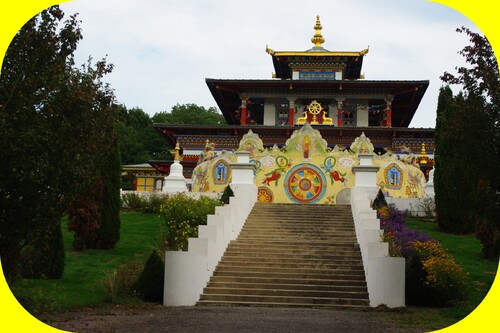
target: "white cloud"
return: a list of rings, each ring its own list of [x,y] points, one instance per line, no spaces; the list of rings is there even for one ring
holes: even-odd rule
[[[140,107],[150,114],[170,109],[175,104],[194,103],[208,107],[216,105],[205,83],[205,78],[237,78],[260,79],[270,78],[273,71],[271,57],[265,53],[266,45],[276,50],[306,50],[312,46],[310,39],[313,35],[316,14],[320,14],[325,40],[324,47],[330,50],[359,51],[370,45],[370,51],[364,60],[363,72],[369,80],[431,80],[430,85],[411,125],[415,127],[434,127],[438,89],[442,85],[438,77],[445,71],[451,71],[464,60],[456,53],[468,43],[467,39],[455,32],[455,28],[464,25],[478,30],[469,20],[451,9],[422,0],[401,1],[397,0],[372,1],[368,0],[341,1],[321,0],[312,3],[296,0],[281,1],[271,0],[236,1],[222,0],[150,0],[146,1],[120,0],[76,0],[60,5],[68,15],[79,11],[84,37],[78,49],[79,62],[83,62],[90,55],[97,59],[106,56],[116,67],[108,79],[116,93],[117,99],[128,107]]]

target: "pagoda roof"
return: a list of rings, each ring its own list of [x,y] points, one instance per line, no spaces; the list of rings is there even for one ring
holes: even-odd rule
[[[268,48],[266,50],[272,57],[276,78],[289,79],[292,77],[292,63],[301,64],[307,63],[313,66],[327,66],[336,63],[341,63],[345,64],[345,79],[354,80],[361,78],[361,72],[363,57],[368,51],[368,48],[359,52],[337,51],[334,52],[325,50],[295,52],[293,51],[274,51]]]
[[[315,31],[315,35],[311,38],[311,42],[315,45],[312,48],[305,51],[274,51],[266,46],[266,52],[272,56],[275,73],[275,78],[288,79],[292,78],[292,68],[315,68],[340,67],[344,69],[344,79],[355,80],[360,78],[363,58],[368,52],[368,48],[358,52],[342,51],[329,51],[322,46],[325,40],[321,33],[322,28],[319,16],[316,16],[316,23],[314,27]]]
[[[392,127],[408,127],[429,84],[429,80],[417,81],[389,81],[379,80],[375,81],[361,80],[283,80],[213,79],[207,78],[206,82],[212,94],[228,124],[232,125],[239,124],[239,120],[235,116],[234,111],[241,107],[241,97],[254,98],[313,98],[317,99],[324,98],[335,99],[339,97],[357,99],[355,98],[381,99],[392,96]]]

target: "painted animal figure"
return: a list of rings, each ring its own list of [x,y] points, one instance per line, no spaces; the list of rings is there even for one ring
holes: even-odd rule
[[[262,184],[267,184],[267,186],[270,186],[269,182],[275,181],[275,185],[276,187],[279,179],[280,179],[281,175],[281,173],[277,170],[275,170],[270,176],[265,179],[264,180]],[[266,175],[268,175],[267,173]]]
[[[345,180],[346,179],[341,176],[338,171],[331,171],[330,174],[332,182],[333,185],[334,181],[341,181],[343,184]]]

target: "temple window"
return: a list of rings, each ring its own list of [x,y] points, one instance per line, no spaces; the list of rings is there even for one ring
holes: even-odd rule
[[[288,103],[281,103],[275,105],[276,115],[276,125],[279,126],[287,126],[289,122],[289,107]]]
[[[352,105],[347,105],[343,111],[342,116],[342,126],[345,127],[356,127],[357,122],[356,121],[356,108]]]

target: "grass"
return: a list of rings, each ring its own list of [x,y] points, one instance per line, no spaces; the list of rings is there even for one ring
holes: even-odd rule
[[[467,292],[468,296],[466,300],[451,307],[443,308],[408,307],[404,309],[396,316],[393,319],[404,325],[421,325],[427,329],[438,329],[450,326],[464,318],[474,310],[481,302],[487,294],[494,280],[498,267],[498,260],[494,261],[485,259],[482,254],[482,245],[478,239],[472,234],[468,235],[456,235],[440,232],[438,226],[435,222],[426,222],[413,218],[407,218],[407,226],[412,229],[424,232],[441,243],[454,258],[457,263],[469,274],[470,282],[469,290]]]
[[[35,280],[25,279],[16,284],[13,288],[13,293],[31,313],[46,310],[56,310],[103,304],[108,298],[102,286],[106,276],[110,275],[121,265],[133,262],[143,265],[152,251],[160,247],[162,243],[165,225],[157,215],[134,212],[121,212],[121,238],[115,249],[107,251],[95,250],[89,250],[82,252],[72,251],[73,234],[67,231],[66,223],[63,219],[63,234],[66,251],[65,271],[62,280]]]

